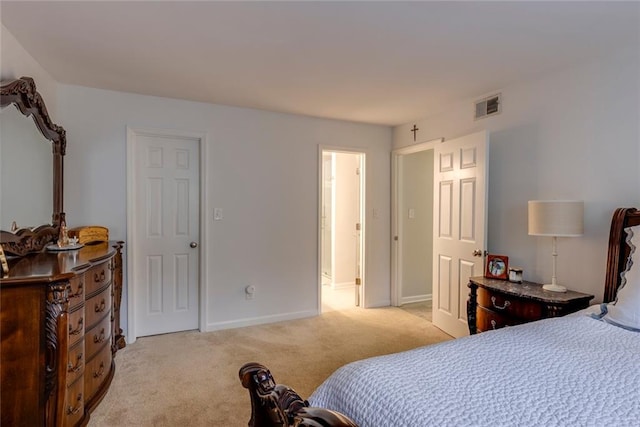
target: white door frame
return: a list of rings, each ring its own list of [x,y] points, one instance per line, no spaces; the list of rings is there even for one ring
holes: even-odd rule
[[[199,240],[199,331],[205,331],[207,315],[207,278],[206,263],[202,261],[207,259],[207,220],[205,199],[207,178],[206,163],[206,142],[207,136],[205,132],[199,132],[154,128],[127,127],[127,139],[126,143],[127,157],[127,169],[126,173],[127,187],[127,278],[127,342],[132,343],[137,339],[135,319],[135,309],[136,305],[135,296],[135,272],[137,267],[135,229],[134,214],[133,209],[136,198],[135,144],[138,136],[157,137],[173,137],[195,139],[199,141],[199,154],[200,158],[199,171],[199,201],[200,205]]]
[[[438,144],[444,142],[444,138],[439,138],[396,149],[392,151],[391,176],[391,198],[392,202],[391,211],[391,293],[391,306],[400,306],[402,298],[402,270],[400,267],[402,264],[402,250],[399,242],[399,238],[402,234],[403,218],[399,211],[402,201],[402,194],[401,189],[404,184],[402,181],[402,163],[401,161],[403,156],[432,149]]]
[[[367,249],[366,228],[367,196],[366,198],[367,188],[366,183],[367,177],[366,172],[369,155],[368,150],[349,147],[318,145],[318,205],[317,228],[317,252],[318,256],[317,263],[317,288],[318,296],[317,313],[322,314],[322,207],[323,175],[323,151],[339,152],[353,154],[359,154],[363,156],[362,169],[360,172],[360,178],[361,186],[360,191],[361,195],[360,199],[361,235],[361,293],[360,306],[367,309],[366,298],[366,277],[367,268],[366,257]]]

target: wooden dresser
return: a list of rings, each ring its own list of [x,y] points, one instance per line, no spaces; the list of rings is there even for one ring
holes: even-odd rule
[[[125,345],[119,321],[122,286],[122,242],[103,242],[74,251],[37,253],[9,260],[10,275],[0,280],[0,313],[1,353],[0,368],[1,390],[1,425],[24,426],[71,426],[87,424],[90,414],[107,391],[114,374],[116,351]]]
[[[543,284],[525,281],[521,284],[511,282],[503,280],[490,279],[483,277],[470,277],[468,286],[470,290],[467,310],[469,330],[471,334],[529,322],[551,317],[562,316],[587,307],[590,301],[595,296],[574,291],[560,292],[547,291],[542,289]]]

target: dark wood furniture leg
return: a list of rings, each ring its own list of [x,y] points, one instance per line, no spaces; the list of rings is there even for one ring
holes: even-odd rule
[[[322,408],[310,407],[308,402],[304,400],[292,389],[284,385],[277,385],[269,370],[262,364],[251,362],[242,366],[239,372],[240,380],[243,386],[249,390],[252,407],[252,414],[248,426],[251,427],[358,427],[355,423],[347,417],[337,412]]]
[[[476,313],[477,303],[477,285],[471,282],[467,285],[470,289],[469,298],[467,302],[467,311],[468,325],[471,336],[477,333]]]

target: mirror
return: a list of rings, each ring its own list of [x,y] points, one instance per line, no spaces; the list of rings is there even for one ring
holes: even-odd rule
[[[60,222],[64,220],[63,204],[63,158],[66,146],[66,131],[52,122],[42,98],[37,91],[33,79],[26,77],[2,83],[0,87],[0,130],[0,245],[7,255],[24,255],[31,252],[38,252],[57,238]]]
[[[31,228],[38,225],[51,223],[53,192],[51,181],[53,174],[50,142],[45,139],[35,126],[33,120],[22,115],[18,109],[12,106],[8,106],[0,111],[0,229],[12,231],[15,226]]]

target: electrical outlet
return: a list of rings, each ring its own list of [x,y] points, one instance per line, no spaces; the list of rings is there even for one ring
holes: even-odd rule
[[[245,287],[245,298],[248,300],[252,300],[254,296],[255,288],[253,285],[249,285]]]

